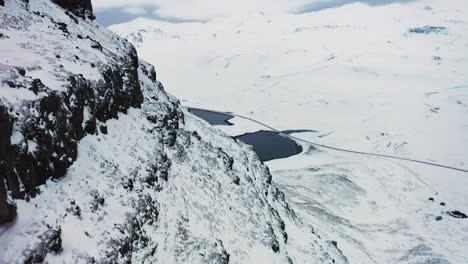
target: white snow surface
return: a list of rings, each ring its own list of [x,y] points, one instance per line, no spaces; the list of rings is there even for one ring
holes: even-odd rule
[[[157,65],[158,79],[165,83],[169,92],[181,99],[183,105],[225,111],[230,111],[259,120],[281,130],[296,129],[312,129],[320,132],[293,134],[298,137],[319,143],[344,148],[425,160],[468,169],[468,3],[462,0],[423,0],[375,6],[356,3],[312,13],[298,14],[281,14],[254,13],[238,19],[219,18],[203,23],[168,23],[144,18],[109,28],[134,44],[142,58]],[[338,246],[351,263],[468,263],[468,220],[451,218],[446,212],[452,210],[468,213],[468,174],[424,165],[359,156],[304,146],[304,152],[299,155],[266,163],[294,209],[328,239],[338,241]],[[233,118],[234,127],[218,126],[232,136],[263,129],[249,121]],[[413,29],[425,29],[439,26],[426,34]],[[436,221],[436,216],[442,216],[442,220]]]
[[[150,224],[146,223],[140,227],[148,240],[145,246],[134,252],[131,259],[134,263],[223,263],[220,257],[225,250],[229,255],[229,263],[287,263],[291,260],[295,263],[342,263],[347,262],[330,242],[320,238],[311,225],[303,222],[289,209],[282,195],[275,186],[268,183],[268,171],[249,146],[237,143],[222,132],[208,126],[203,122],[186,113],[186,123],[180,129],[177,143],[174,149],[167,149],[161,141],[162,136],[147,119],[147,115],[161,111],[158,107],[171,100],[164,92],[151,85],[144,87],[146,100],[142,109],[133,109],[114,120],[107,121],[109,133],[85,137],[79,144],[79,157],[62,180],[52,181],[41,187],[41,194],[28,202],[17,200],[19,215],[15,222],[0,229],[0,263],[23,263],[29,249],[34,248],[39,241],[36,237],[45,232],[49,226],[61,226],[64,251],[58,255],[49,254],[45,260],[49,263],[86,263],[92,259],[105,261],[114,249],[113,242],[127,235],[123,231],[131,218],[142,213],[138,205],[144,201],[152,201],[145,206],[155,207],[159,216]],[[167,183],[158,184],[159,190],[150,187],[145,181],[154,165],[160,163],[162,153],[166,153],[172,161]],[[93,205],[95,197],[102,197],[106,201],[96,209]],[[276,254],[271,248],[273,241],[278,241],[281,250]],[[233,169],[227,169],[225,157],[233,157]],[[124,187],[130,179],[135,183],[132,191]],[[285,244],[281,223],[284,223],[288,238]],[[80,216],[71,213],[76,206],[80,206]],[[192,131],[197,131],[200,139],[193,136]],[[159,99],[156,103],[149,98],[155,96]],[[141,240],[132,245],[137,249]],[[238,176],[239,184],[232,183]]]
[[[16,200],[18,215],[15,221],[0,227],[0,263],[23,263],[29,260],[32,252],[45,249],[44,238],[50,229],[61,230],[62,253],[45,255],[45,263],[168,263],[348,263],[339,250],[312,225],[298,217],[285,201],[284,195],[277,188],[266,165],[261,162],[250,146],[240,143],[188,113],[180,120],[175,145],[171,147],[165,140],[169,131],[158,122],[150,120],[168,118],[171,107],[180,107],[177,100],[165,92],[159,82],[151,80],[145,70],[152,67],[140,60],[139,79],[145,100],[141,108],[128,110],[127,114],[120,113],[118,118],[106,122],[108,134],[88,135],[79,142],[77,159],[62,178],[47,181],[35,198]],[[88,81],[101,79],[90,65],[103,66],[116,65],[114,60],[129,48],[129,44],[108,30],[100,27],[90,21],[81,21],[76,25],[61,9],[46,0],[31,1],[29,11],[21,7],[20,0],[6,0],[6,7],[0,7],[0,21],[9,23],[0,25],[0,32],[8,37],[0,40],[0,101],[2,105],[30,110],[28,104],[43,97],[28,90],[30,78],[40,78],[51,91],[66,92],[66,77],[81,73]],[[11,141],[16,144],[27,144],[32,152],[38,144],[24,138],[15,126]],[[102,42],[103,52],[90,48],[89,40],[75,38],[80,32]],[[51,20],[67,23],[70,37],[65,37]],[[11,65],[26,69],[26,77],[13,70]],[[7,83],[12,80],[25,85],[13,89]],[[31,15],[38,11],[46,16]],[[14,31],[10,25],[18,26]]]
[[[7,106],[13,106],[23,102],[34,101],[46,95],[45,93],[35,95],[32,91],[25,88],[29,86],[30,79],[38,78],[50,91],[65,92],[69,84],[68,77],[72,74],[81,75],[88,80],[95,81],[103,79],[99,69],[116,61],[125,54],[130,45],[108,30],[92,22],[83,20],[78,24],[74,23],[72,18],[66,15],[62,9],[48,1],[31,1],[28,11],[19,4],[20,0],[6,0],[5,7],[0,7],[0,32],[5,36],[1,38],[0,53],[0,98],[2,103]],[[93,40],[103,44],[103,52],[92,47]],[[17,67],[25,70],[25,76],[20,76],[17,71],[11,72],[11,67]],[[65,23],[67,32],[60,30],[59,23]],[[12,89],[6,81],[14,81],[17,85]],[[39,12],[40,15],[35,15],[30,12]],[[77,38],[78,34],[82,38]],[[24,87],[20,88],[21,83]]]

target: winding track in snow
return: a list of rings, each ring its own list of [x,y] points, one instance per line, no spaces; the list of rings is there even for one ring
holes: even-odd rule
[[[280,135],[318,147],[337,151],[350,153],[354,154],[370,156],[383,158],[400,160],[405,161],[423,164],[426,165],[439,167],[452,170],[468,173],[468,169],[459,168],[441,164],[420,160],[389,155],[372,153],[359,151],[340,148],[334,147],[313,142],[283,133],[283,132],[264,123],[248,117],[236,114],[232,112],[224,112],[215,110],[193,107],[184,106],[189,110],[190,109],[205,111],[209,112],[237,117],[256,123],[280,134]]]

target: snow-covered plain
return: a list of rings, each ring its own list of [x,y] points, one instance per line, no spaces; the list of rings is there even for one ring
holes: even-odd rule
[[[369,152],[421,159],[467,169],[468,165],[468,4],[461,0],[424,0],[375,6],[356,3],[311,13],[274,15],[258,12],[251,13],[241,18],[219,18],[203,23],[184,23],[176,24],[144,19],[109,27],[135,45],[140,56],[157,66],[158,78],[187,106],[230,111],[257,119],[281,130],[294,129],[314,129],[319,133],[299,133],[294,136],[328,145]],[[296,211],[336,241],[351,263],[468,263],[468,220],[451,218],[446,212],[453,209],[468,213],[468,174],[424,165],[352,155],[305,147],[302,154],[285,159],[267,162],[270,170]],[[234,118],[235,127],[218,127],[231,135],[261,129],[248,121]]]

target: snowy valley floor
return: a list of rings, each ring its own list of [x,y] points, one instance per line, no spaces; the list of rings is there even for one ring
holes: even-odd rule
[[[468,4],[464,1],[424,0],[407,3],[373,6],[358,3],[312,13],[274,15],[253,13],[242,19],[217,19],[204,23],[186,23],[174,24],[144,19],[110,27],[114,31],[128,39],[136,46],[140,56],[158,66],[158,77],[166,86],[169,92],[182,99],[183,105],[233,112],[254,118],[280,129],[312,129],[318,133],[296,133],[297,137],[328,145],[363,151],[433,161],[468,169]],[[468,214],[468,174],[449,170],[410,163],[358,156],[303,146],[305,152],[289,158],[267,162],[273,176],[298,214],[309,220],[324,236],[337,241],[339,247],[352,263],[468,263],[468,220],[451,217],[446,212],[455,209]],[[230,120],[235,126],[217,126],[231,136],[263,129],[248,121],[235,118]]]

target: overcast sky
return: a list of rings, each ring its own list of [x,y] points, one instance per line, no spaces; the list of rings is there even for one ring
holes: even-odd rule
[[[268,13],[289,12],[295,13],[315,11],[354,2],[364,2],[372,5],[385,4],[396,2],[406,2],[414,0],[92,0],[95,11],[99,22],[107,26],[113,24],[127,22],[139,17],[149,17],[173,22],[190,21],[207,21],[214,18],[222,16],[234,16],[255,11],[260,11]]]

